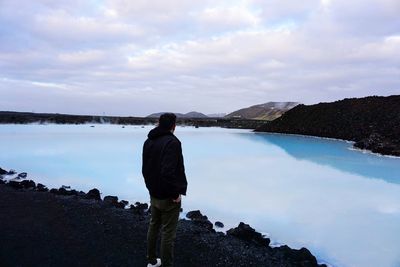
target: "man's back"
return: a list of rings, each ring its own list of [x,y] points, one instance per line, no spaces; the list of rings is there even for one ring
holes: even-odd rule
[[[171,198],[176,199],[181,194],[185,195],[186,193],[187,184],[184,166],[181,144],[178,138],[175,137],[171,131],[157,127],[149,132],[148,137],[143,146],[143,159],[142,172],[145,180],[146,186],[151,196],[161,199]]]

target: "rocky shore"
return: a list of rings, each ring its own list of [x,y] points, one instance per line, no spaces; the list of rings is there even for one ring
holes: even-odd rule
[[[44,185],[27,179],[27,173],[18,174],[14,171],[7,171],[0,168],[0,266],[146,266],[146,236],[149,214],[148,203],[136,203],[131,205],[115,196],[106,196],[101,199],[101,193],[95,188],[86,193],[63,186],[58,189],[49,189]],[[269,247],[270,240],[259,233],[245,223],[241,223],[235,228],[228,230],[226,234],[215,231],[214,227],[221,227],[224,223],[218,222],[214,225],[199,211],[191,211],[186,214],[187,219],[179,221],[175,251],[175,266],[269,266],[274,267],[307,266],[326,266],[318,264],[315,257],[305,248],[297,250],[287,246]],[[7,179],[12,175],[13,179]]]
[[[372,96],[371,97],[346,99],[330,103],[321,103],[314,105],[299,105],[288,111],[281,117],[256,129],[257,132],[270,132],[294,134],[308,135],[340,139],[353,141],[356,148],[368,150],[385,155],[389,155],[400,156],[400,94],[386,97]]]

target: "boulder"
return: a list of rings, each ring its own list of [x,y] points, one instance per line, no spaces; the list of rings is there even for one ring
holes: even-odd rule
[[[11,169],[7,174],[8,175],[13,175],[17,173],[15,170]]]
[[[242,222],[240,222],[239,226],[235,228],[233,228],[227,231],[227,235],[230,235],[238,238],[258,245],[267,246],[270,244],[270,239],[266,238],[260,233],[256,232],[255,229],[254,229],[247,224],[245,224]]]
[[[49,191],[47,187],[40,183],[38,183],[36,187],[36,190],[40,192],[45,192]]]
[[[218,228],[223,228],[224,226],[224,224],[222,222],[218,221],[217,222],[216,221],[214,225]]]
[[[36,185],[34,181],[30,180],[24,180],[19,183],[23,186],[22,187],[26,189],[31,188],[35,189],[36,187]]]
[[[105,202],[103,203],[109,204],[113,204],[118,203],[118,197],[116,196],[105,196],[103,200]]]
[[[58,189],[52,188],[52,190],[51,188],[49,192],[54,194],[58,194]]]
[[[193,210],[195,211],[189,211],[186,215],[187,219],[188,218],[196,224],[201,226],[211,231],[215,231],[213,228],[213,224],[209,221],[207,216],[200,214],[202,213],[198,210]]]
[[[100,195],[100,191],[97,189],[96,188],[89,190],[90,191],[86,194],[86,198],[89,199],[101,200]]]
[[[119,203],[119,205],[123,208],[125,208],[129,203],[129,202],[125,200],[121,200]]]
[[[56,194],[61,195],[69,196],[74,195],[78,195],[78,192],[75,190],[68,190],[63,187],[62,187],[60,188],[59,188]]]
[[[127,201],[123,200],[119,202],[118,201],[118,197],[116,196],[105,196],[103,202],[104,200],[104,203],[110,206],[112,206],[118,208],[123,208],[127,205]]]
[[[304,247],[298,250],[297,249],[293,249],[289,247],[286,245],[282,246],[273,248],[273,250],[279,254],[282,254],[282,258],[283,257],[297,266],[318,266],[317,260],[316,259],[311,253],[308,249],[304,248]],[[321,266],[325,266],[327,265],[323,265]]]
[[[141,215],[145,215],[149,213],[149,207],[147,203],[144,203],[136,202],[135,205],[130,205],[130,210],[132,210],[134,214]]]
[[[9,173],[7,171],[1,168],[0,169],[0,175],[6,175]]]
[[[27,173],[25,172],[21,172],[23,173],[19,173],[17,177],[23,179],[25,179],[27,177]]]
[[[208,217],[204,215],[203,216],[199,210],[195,210],[193,211],[189,211],[186,215],[186,217],[192,220],[208,220]]]

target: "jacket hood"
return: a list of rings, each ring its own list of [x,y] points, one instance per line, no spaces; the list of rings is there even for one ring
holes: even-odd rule
[[[151,139],[155,139],[162,136],[167,135],[173,135],[173,133],[169,130],[164,129],[157,126],[157,127],[151,130],[148,134],[148,138]]]

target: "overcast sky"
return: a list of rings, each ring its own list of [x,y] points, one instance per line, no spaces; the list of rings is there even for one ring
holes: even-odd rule
[[[159,111],[188,112],[194,110],[206,113],[230,112],[243,107],[270,101],[296,101],[308,104],[360,96],[400,94],[400,0],[268,0],[228,1],[140,0],[0,0],[0,110],[71,113],[76,114],[143,115]]]

